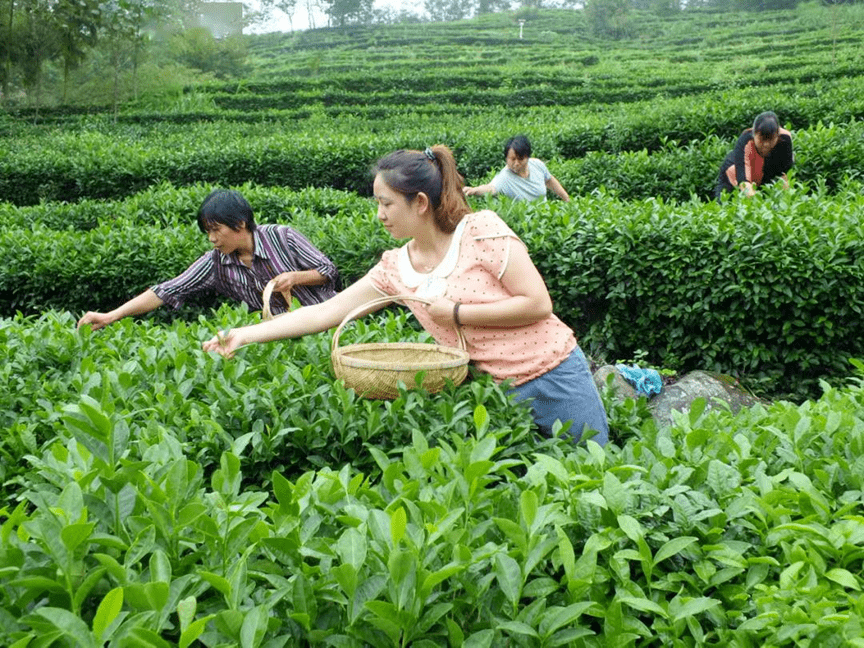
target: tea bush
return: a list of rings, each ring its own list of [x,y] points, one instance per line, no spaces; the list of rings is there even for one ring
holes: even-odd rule
[[[506,216],[528,246],[555,300],[555,307],[580,335],[589,351],[601,357],[626,358],[643,349],[657,366],[748,374],[771,385],[771,392],[814,396],[819,378],[843,378],[848,357],[860,356],[863,340],[858,324],[864,302],[860,289],[864,272],[860,257],[862,193],[855,183],[833,203],[822,191],[811,195],[799,191],[763,190],[755,200],[735,199],[722,206],[715,204],[674,205],[658,200],[621,203],[604,196],[576,201],[577,208],[550,202],[551,209],[531,205],[523,211],[513,208]]]
[[[1,443],[6,458],[2,483],[25,473],[16,455],[35,452],[62,432],[65,407],[83,397],[90,400],[140,442],[169,429],[191,458],[208,474],[224,450],[244,448],[244,470],[253,483],[264,483],[274,468],[292,476],[316,468],[349,464],[368,471],[375,467],[368,446],[397,447],[408,441],[415,428],[434,438],[438,429],[467,433],[474,407],[482,404],[493,416],[499,409],[513,436],[513,450],[537,447],[528,435],[533,426],[527,409],[509,402],[501,389],[487,377],[479,377],[458,389],[452,387],[433,399],[412,391],[391,402],[367,401],[336,383],[330,371],[330,337],[323,333],[299,341],[249,347],[231,362],[203,353],[201,343],[220,330],[259,320],[259,315],[226,306],[192,322],[176,321],[169,325],[126,319],[98,332],[76,331],[72,317],[58,314],[0,320],[0,340],[4,383],[0,405],[0,423],[8,431]],[[404,313],[387,311],[375,318],[345,328],[340,344],[377,340],[429,340],[409,326]]]
[[[693,194],[710,200],[720,162],[752,118],[749,111],[756,108],[755,99],[739,112],[731,111],[736,121],[696,118],[693,112],[676,112],[661,120],[655,111],[636,105],[623,114],[600,112],[588,121],[560,109],[517,117],[508,116],[489,129],[495,114],[480,114],[455,122],[417,119],[417,125],[407,127],[418,115],[397,111],[373,129],[359,119],[313,115],[300,127],[292,123],[207,122],[185,127],[161,123],[144,133],[138,128],[125,132],[109,125],[101,135],[87,129],[36,131],[22,134],[15,149],[0,158],[0,199],[18,205],[34,205],[40,202],[121,199],[161,183],[231,185],[253,184],[301,190],[310,186],[371,194],[370,166],[381,156],[398,148],[421,148],[439,142],[450,145],[469,184],[476,184],[502,167],[502,145],[509,133],[526,132],[533,138],[536,155],[548,161],[551,169],[573,195],[584,195],[602,186],[614,189],[624,199],[662,198],[686,200]],[[820,110],[809,116],[811,121],[788,121],[793,130],[799,180],[814,183],[825,177],[832,189],[839,177],[861,177],[859,161],[864,152],[863,108],[858,119],[830,121]],[[657,125],[646,128],[643,113]],[[843,95],[829,100],[848,104]],[[668,127],[671,121],[687,126]]]
[[[25,367],[43,363],[50,375],[43,395],[16,366],[13,389],[1,391],[4,411],[13,402],[20,418],[31,417],[32,435],[2,438],[5,469],[29,468],[14,479],[21,500],[7,499],[0,534],[0,642],[12,646],[48,641],[60,645],[282,645],[317,642],[348,646],[557,645],[592,648],[636,641],[644,645],[857,645],[862,625],[862,460],[864,445],[864,391],[861,378],[800,406],[784,402],[741,412],[706,411],[702,401],[662,430],[649,421],[608,447],[536,441],[527,434],[527,410],[505,402],[496,386],[479,380],[434,397],[407,394],[391,404],[363,403],[320,375],[323,339],[250,348],[232,362],[207,357],[195,348],[208,331],[202,324],[164,328],[125,322],[111,332],[77,335],[66,318],[5,322],[1,348]],[[327,465],[299,472],[320,458],[303,450],[309,442],[328,456]],[[213,324],[230,325],[246,313],[222,309]],[[329,439],[319,439],[315,416],[334,420]],[[398,320],[386,319],[357,334],[386,329]],[[342,421],[361,438],[342,437]]]
[[[196,225],[197,208],[212,188],[201,185],[179,189],[163,185],[125,201],[87,201],[76,204],[47,203],[25,208],[0,207],[0,222],[5,226],[0,234],[0,249],[7,250],[8,264],[0,274],[0,311],[8,316],[18,311],[29,315],[51,308],[81,312],[110,309],[152,285],[177,275],[211,246]],[[388,234],[377,224],[370,199],[332,190],[291,191],[245,186],[237,187],[251,202],[258,223],[280,222],[294,226],[333,259],[345,280],[353,281],[366,272],[383,251],[393,245]]]
[[[0,448],[0,645],[23,646],[458,646],[860,646],[862,637],[864,380],[847,376],[861,353],[861,14],[855,6],[838,6],[790,11],[750,14],[691,11],[663,17],[639,13],[638,38],[614,46],[588,38],[580,12],[532,12],[525,42],[515,42],[509,15],[451,24],[309,32],[256,41],[259,71],[253,79],[192,89],[204,100],[186,114],[130,108],[118,120],[71,109],[42,110],[57,127],[29,126],[33,112],[4,115],[0,137],[0,305]],[[576,199],[527,205],[496,198],[471,201],[498,210],[526,243],[549,286],[558,314],[575,327],[587,352],[611,359],[640,356],[674,369],[715,368],[742,375],[766,393],[813,397],[799,405],[783,401],[733,415],[697,403],[659,430],[642,401],[606,402],[613,430],[608,447],[536,438],[529,414],[484,375],[434,396],[408,390],[392,402],[364,401],[332,379],[327,335],[243,349],[232,362],[202,354],[199,344],[216,330],[255,320],[243,307],[185,311],[168,324],[126,319],[98,332],[76,331],[68,309],[107,308],[181,270],[207,246],[192,217],[213,185],[241,188],[261,221],[294,224],[334,259],[348,283],[362,275],[393,242],[376,223],[369,195],[368,164],[390,149],[448,143],[472,184],[501,167],[501,142],[523,131]],[[720,160],[755,114],[769,106],[793,130],[798,159],[790,192],[765,187],[753,200],[708,201]],[[425,337],[401,313],[388,311],[351,327],[348,340]]]
[[[745,377],[754,388],[795,398],[818,394],[818,379],[843,380],[848,357],[864,355],[864,339],[857,324],[862,310],[862,198],[859,184],[851,182],[829,194],[823,186],[788,190],[765,188],[752,200],[731,199],[725,204],[652,200],[624,202],[605,192],[561,202],[526,204],[495,198],[473,200],[475,206],[496,208],[525,242],[547,283],[559,316],[572,326],[592,354],[600,358],[628,358],[641,349],[654,364],[682,370],[710,369]],[[195,212],[208,187],[175,188],[165,185],[124,202],[68,204],[47,203],[34,207],[0,210],[0,217],[10,223],[0,235],[0,251],[8,262],[0,276],[1,312],[33,314],[49,308],[77,312],[111,309],[149,286],[178,274],[209,246],[193,222]],[[303,232],[338,265],[346,286],[365,274],[385,250],[397,245],[376,222],[373,202],[350,192],[308,190],[298,192],[246,185],[240,188],[253,205],[259,222],[286,222]],[[206,302],[199,300],[180,316],[199,313]],[[70,227],[77,220],[85,229],[50,229],[44,223]]]

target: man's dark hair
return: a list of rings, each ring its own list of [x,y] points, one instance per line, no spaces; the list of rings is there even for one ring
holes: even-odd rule
[[[505,143],[504,150],[504,157],[506,158],[509,150],[512,149],[517,157],[521,159],[523,158],[530,157],[532,150],[530,142],[525,135],[518,135],[513,137],[512,137]]]
[[[198,211],[197,218],[199,228],[203,232],[207,232],[207,225],[213,223],[223,224],[238,232],[244,223],[248,232],[254,232],[256,226],[251,206],[245,198],[237,191],[224,189],[215,189],[203,201]]]

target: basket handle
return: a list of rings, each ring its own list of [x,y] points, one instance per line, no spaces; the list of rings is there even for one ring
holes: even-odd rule
[[[433,302],[426,298],[410,294],[399,294],[401,295],[384,296],[371,300],[355,308],[347,314],[339,325],[334,333],[331,348],[331,353],[335,351],[338,346],[339,338],[343,328],[352,320],[359,316],[368,312],[376,306],[383,305],[396,301],[413,300],[429,305]],[[457,336],[460,350],[466,351],[466,340],[460,327],[453,326]]]
[[[271,311],[270,303],[275,284],[275,279],[271,279],[266,285],[262,295],[263,306],[262,311],[262,319],[266,321],[272,319],[274,317]],[[281,292],[286,302],[289,312],[292,308],[292,299],[291,290]]]

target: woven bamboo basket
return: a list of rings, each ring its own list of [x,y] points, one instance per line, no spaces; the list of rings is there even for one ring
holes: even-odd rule
[[[448,380],[459,385],[467,376],[469,357],[461,330],[457,329],[459,348],[427,343],[413,343],[405,342],[352,344],[339,347],[340,334],[347,323],[376,306],[394,301],[414,300],[429,304],[430,300],[412,295],[398,295],[379,298],[366,303],[347,314],[334,333],[331,348],[331,360],[335,376],[363,397],[371,399],[395,399],[398,395],[398,385],[400,381],[409,389],[416,386],[415,377],[418,372],[425,372],[422,381],[423,388],[432,394],[444,388]]]
[[[268,320],[273,319],[274,316],[271,311],[270,303],[274,289],[275,280],[271,279],[266,285],[262,295],[263,306],[261,315],[263,320],[267,321]],[[282,291],[281,293],[285,300],[289,310],[289,312],[292,308],[292,296],[290,290],[286,291]]]

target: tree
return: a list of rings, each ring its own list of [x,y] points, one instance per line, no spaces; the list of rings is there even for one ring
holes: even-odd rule
[[[144,22],[152,9],[140,1],[128,0],[109,0],[102,5],[102,26],[100,32],[100,42],[107,54],[113,73],[113,87],[112,98],[114,117],[116,122],[120,100],[120,81],[122,72],[127,66],[131,67],[133,96],[137,99],[137,72],[141,59],[145,38],[143,34]]]
[[[38,113],[41,97],[43,67],[45,62],[59,55],[60,47],[57,30],[48,0],[24,0],[21,5],[20,20],[16,20],[16,27],[13,31],[13,43],[17,44],[17,57],[22,73],[25,88],[29,90],[35,105],[35,119],[38,119]]]
[[[3,65],[0,74],[2,74],[2,93],[4,97],[8,95],[9,85],[12,74],[12,64],[14,45],[13,34],[13,27],[15,15],[15,0],[7,0],[8,4],[8,11],[6,7],[0,8],[0,27],[3,31],[3,37],[0,41],[0,53],[3,59]]]
[[[308,18],[308,23],[309,27],[313,29],[316,27],[315,22],[315,9],[321,6],[319,0],[304,0],[307,12]]]
[[[629,12],[632,6],[630,0],[587,0],[585,11],[585,16],[589,28],[595,35],[616,38],[624,38],[629,32]]]
[[[200,27],[195,27],[174,35],[171,40],[170,47],[176,60],[185,66],[212,73],[217,77],[224,78],[241,76],[247,72],[245,63],[246,51],[246,43],[242,36],[231,36],[217,41],[208,29]]]
[[[473,9],[473,3],[460,0],[424,0],[425,9],[431,21],[453,21],[462,19],[468,17],[471,13]]]
[[[60,50],[63,61],[63,87],[62,96],[65,103],[67,93],[69,72],[78,67],[85,58],[88,50],[95,45],[100,24],[101,16],[98,0],[58,0],[53,9],[53,16],[58,28],[58,37]]]
[[[510,0],[478,0],[477,7],[477,14],[489,14],[508,10],[511,8],[511,4]]]
[[[288,18],[292,33],[293,31],[293,16],[297,8],[298,0],[262,0],[262,10],[267,13],[271,13],[274,8],[282,12]]]
[[[350,24],[363,24],[369,22],[367,18],[371,17],[373,0],[324,0],[323,4],[325,12],[328,16],[331,26],[340,27]]]

